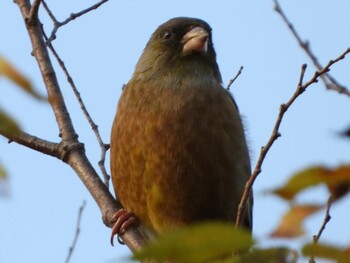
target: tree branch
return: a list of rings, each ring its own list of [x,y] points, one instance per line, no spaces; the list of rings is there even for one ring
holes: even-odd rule
[[[38,16],[38,12],[41,1],[42,0],[34,0],[34,1],[31,8],[30,12],[27,19],[28,19],[28,23],[31,23],[37,21]]]
[[[67,78],[67,80],[71,87],[77,99],[79,104],[82,111],[89,123],[96,137],[101,149],[101,158],[98,164],[99,164],[100,169],[104,178],[104,182],[107,188],[109,188],[109,183],[110,177],[107,173],[104,163],[105,163],[105,159],[106,153],[109,148],[109,144],[105,144],[102,139],[101,135],[100,135],[98,127],[92,119],[92,118],[88,111],[74,82],[65,65],[65,64],[56,51],[53,46],[50,42],[47,45],[52,52],[58,62],[60,66]],[[47,35],[46,37],[44,30],[43,32],[44,36],[47,41]]]
[[[296,89],[294,93],[287,103],[280,105],[279,113],[276,121],[271,135],[266,145],[261,148],[260,154],[256,165],[252,174],[246,184],[245,189],[240,202],[238,209],[236,220],[236,226],[239,226],[241,222],[245,205],[246,203],[253,185],[256,179],[262,170],[262,165],[268,152],[274,143],[281,135],[279,131],[280,126],[282,122],[284,116],[287,111],[297,98],[311,85],[318,82],[318,78],[326,73],[330,70],[330,67],[339,61],[345,58],[346,54],[350,53],[350,47],[339,56],[339,57],[334,60],[330,60],[326,66],[319,71],[315,72],[313,77],[307,82],[303,84],[303,80],[307,65],[303,63],[301,70],[299,81]]]
[[[70,116],[68,112],[61,92],[58,83],[55,72],[52,65],[44,39],[39,18],[36,23],[28,23],[28,17],[31,9],[30,0],[16,0],[22,14],[33,48],[33,54],[36,59],[46,87],[50,103],[52,107],[59,129],[62,140],[61,145],[66,148],[66,153],[59,158],[69,164],[79,177],[89,191],[99,207],[101,211],[104,223],[110,227],[113,225],[113,215],[122,207],[115,200],[101,180],[86,156],[83,145],[78,140]],[[124,241],[129,247],[133,251],[139,250],[145,243],[145,242],[137,231],[136,227],[131,226],[122,237]]]
[[[42,0],[44,8],[45,8],[48,13],[54,24],[54,27],[47,41],[48,44],[52,42],[55,38],[56,40],[56,34],[59,28],[67,24],[73,20],[89,12],[98,8],[103,4],[109,1],[107,0],[103,0],[95,4],[90,7],[83,10],[77,13],[72,13],[69,18],[68,18],[61,22],[58,21],[53,14],[44,0]]]
[[[86,201],[84,199],[83,203],[79,209],[78,213],[78,217],[77,222],[75,234],[73,240],[73,242],[69,249],[69,250],[65,263],[67,263],[69,262],[72,255],[76,246],[77,242],[80,232],[80,225],[81,223],[82,213],[86,205]]]
[[[76,140],[77,136],[75,133],[71,120],[64,102],[62,94],[59,87],[55,72],[52,65],[47,49],[43,40],[42,32],[41,27],[38,23],[28,23],[27,18],[31,8],[29,0],[18,0],[17,2],[20,8],[25,21],[26,26],[32,43],[33,50],[33,54],[36,59],[42,75],[47,90],[49,101],[52,106],[55,116],[57,122],[59,126],[61,136],[63,140],[73,141]]]
[[[328,198],[325,215],[323,222],[318,232],[318,234],[313,236],[313,242],[316,246],[317,245],[322,234],[326,227],[326,226],[331,219],[330,213],[330,209],[333,203],[334,199],[332,194],[330,194],[329,198]],[[316,263],[314,258],[312,255],[308,263]]]
[[[58,143],[50,142],[32,135],[20,130],[18,130],[13,134],[5,133],[0,130],[0,134],[5,137],[9,139],[9,143],[14,142],[32,149],[45,154],[55,157],[60,158],[60,146]]]
[[[277,0],[273,0],[275,4],[274,10],[280,15],[285,23],[288,27],[300,46],[305,52],[311,60],[316,68],[318,69],[316,70],[321,70],[323,67],[318,61],[317,57],[315,56],[311,50],[310,45],[308,41],[303,41],[302,39],[297,32],[293,25],[288,19]],[[336,91],[341,94],[344,94],[350,97],[350,92],[347,88],[336,81],[329,73],[325,73],[324,75],[320,76],[320,77],[324,83],[327,89]]]
[[[230,80],[226,88],[226,90],[227,90],[229,91],[231,86],[234,82],[239,76],[242,72],[243,68],[243,66],[241,66],[239,70],[236,74],[234,78]]]

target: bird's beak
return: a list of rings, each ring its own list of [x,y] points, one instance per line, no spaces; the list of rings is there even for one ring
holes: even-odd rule
[[[209,33],[204,29],[201,27],[195,27],[186,33],[182,39],[183,47],[183,53],[185,54],[193,52],[207,52],[208,46],[208,37]]]

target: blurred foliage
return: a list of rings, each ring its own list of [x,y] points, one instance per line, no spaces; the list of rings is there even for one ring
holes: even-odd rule
[[[6,78],[16,84],[16,86],[20,88],[24,91],[29,94],[33,97],[40,100],[48,100],[43,96],[41,95],[36,91],[31,83],[28,78],[27,78],[18,70],[8,61],[3,57],[0,56],[0,77],[2,76]]]
[[[325,206],[315,205],[296,205],[291,207],[289,211],[283,216],[279,224],[276,229],[272,232],[271,237],[291,238],[298,237],[304,234],[304,230],[303,230],[302,226],[304,219],[323,208]]]
[[[235,228],[233,224],[213,223],[201,223],[201,224],[189,226],[175,230],[161,237],[144,248],[133,257],[137,260],[151,260],[151,262],[160,262],[203,263],[207,262],[214,263],[251,263],[255,262],[268,263],[292,263],[297,262],[298,252],[285,247],[258,248],[260,244],[252,239],[250,233],[243,230]],[[319,185],[325,185],[329,191],[333,202],[335,202],[349,191],[350,179],[350,166],[345,165],[332,169],[319,166],[308,168],[295,174],[281,187],[272,191],[276,195],[291,203],[290,208],[283,217],[279,224],[270,236],[274,238],[293,238],[302,236],[304,233],[303,224],[305,219],[322,209],[326,208],[326,205],[310,204],[294,204],[294,199],[300,192]],[[322,258],[333,260],[337,262],[350,262],[350,249],[343,249],[324,245],[308,244],[303,247],[302,252],[304,256]]]
[[[244,230],[235,228],[234,224],[220,223],[213,222],[211,223],[203,223],[182,228],[177,229],[161,237],[144,248],[135,255],[135,259],[141,260],[150,259],[158,260],[160,261],[169,260],[173,262],[189,263],[212,262],[235,262],[233,261],[227,261],[227,258],[235,252],[240,251],[248,250],[254,243],[249,232]]]
[[[2,110],[0,108],[0,133],[7,135],[16,135],[20,130],[19,126],[15,120]]]
[[[9,62],[4,58],[0,56],[0,77],[4,77],[12,82],[23,91],[35,98],[41,101],[47,101],[47,99],[36,92],[31,83],[28,79]],[[0,108],[0,133],[8,137],[14,137],[20,130],[19,124],[8,114]],[[5,196],[9,195],[8,186],[8,178],[4,166],[0,164],[0,196]]]
[[[309,168],[297,173],[289,179],[289,181],[283,186],[277,189],[273,190],[273,193],[282,198],[288,200],[292,200],[297,194],[306,189],[318,185],[322,184],[326,185],[331,194],[337,199],[341,197],[349,191],[350,187],[350,166],[344,165],[345,166],[340,166],[334,169],[329,169],[321,166],[313,167]]]
[[[345,130],[340,133],[340,135],[350,138],[350,128],[349,128]]]
[[[297,252],[283,247],[262,249],[252,248],[255,243],[248,231],[236,228],[233,224],[214,222],[209,223],[202,223],[184,227],[173,231],[159,238],[144,248],[133,257],[137,260],[156,262],[207,263],[253,263],[257,262],[262,263],[296,263],[298,257]]]
[[[10,193],[8,185],[8,180],[6,171],[3,165],[0,162],[0,197],[6,197],[10,196]]]
[[[272,232],[271,237],[284,238],[291,238],[298,237],[304,234],[304,231],[302,227],[303,221],[316,212],[326,208],[330,209],[330,205],[337,201],[348,193],[350,189],[350,165],[342,165],[332,169],[320,166],[310,167],[295,174],[281,187],[273,190],[272,193],[287,201],[289,201],[291,205],[289,211],[286,212],[277,228]],[[304,256],[332,260],[335,262],[350,262],[350,248],[347,249],[325,245],[317,244],[318,240],[314,240],[314,243],[305,245],[301,251]],[[295,205],[295,197],[300,193],[308,189],[320,185],[324,185],[329,191],[331,201],[327,202],[327,205],[303,204]]]
[[[0,180],[4,179],[5,177],[6,179],[6,172],[4,167],[0,164]]]
[[[254,248],[248,253],[243,254],[240,259],[235,262],[240,263],[258,263],[256,262],[263,263],[296,263],[298,258],[298,254],[297,252],[285,247],[277,247],[273,248],[259,249]]]
[[[312,244],[306,244],[302,249],[302,251],[305,256],[322,258],[323,259],[331,260],[335,262],[342,263],[349,263],[350,261],[350,249],[349,247],[345,249],[338,247],[328,245],[324,244],[314,244],[310,243]]]

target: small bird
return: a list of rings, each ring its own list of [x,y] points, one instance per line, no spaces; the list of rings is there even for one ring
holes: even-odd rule
[[[116,222],[112,232],[111,242],[116,234],[121,235],[130,224],[138,224],[141,234],[148,239],[153,239],[175,228],[203,221],[212,221],[235,222],[238,206],[247,180],[251,172],[249,155],[242,122],[234,99],[222,85],[222,80],[216,60],[216,54],[213,47],[211,29],[205,21],[195,18],[179,17],[171,19],[158,27],[149,40],[136,66],[134,74],[123,90],[112,127],[110,148],[111,176],[116,195],[124,208],[116,213],[115,218]],[[243,225],[251,231],[252,225],[252,195],[244,212]]]

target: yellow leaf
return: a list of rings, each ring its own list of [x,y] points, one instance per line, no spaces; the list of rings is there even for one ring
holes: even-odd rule
[[[0,164],[0,181],[6,178],[6,172],[3,166]]]
[[[333,170],[322,167],[312,167],[297,173],[292,177],[289,180],[285,185],[272,191],[275,194],[282,198],[289,200],[293,199],[298,193],[308,188],[313,187],[320,184],[324,184],[329,188],[330,192],[334,194],[336,198],[341,196],[348,191],[350,183],[350,166],[341,166]]]
[[[0,56],[0,76],[4,76],[16,84],[25,91],[30,94],[34,97],[40,100],[47,100],[46,98],[37,93],[29,80],[22,74],[10,64],[7,60]]]
[[[180,228],[161,237],[154,242],[148,245],[135,255],[135,259],[142,260],[150,259],[163,261],[168,259],[172,262],[190,263],[211,262],[218,260],[223,261],[225,257],[232,256],[234,252],[247,250],[252,246],[253,242],[250,233],[241,229],[236,229],[233,224],[217,223],[205,223],[188,226],[184,228]]]
[[[271,233],[271,237],[286,238],[293,238],[301,236],[304,232],[302,225],[304,219],[314,213],[323,208],[323,206],[315,205],[298,205],[300,206],[295,206],[290,209],[283,217],[277,228]]]
[[[338,247],[328,245],[324,244],[318,244],[316,245],[312,243],[308,244],[306,244],[302,249],[302,253],[306,256],[311,257],[311,256],[325,259],[334,260],[334,262],[342,263],[346,263],[350,262],[350,255],[349,250]]]
[[[9,187],[8,182],[7,174],[5,169],[3,165],[0,162],[0,197],[9,197],[10,195]]]
[[[0,110],[0,133],[7,135],[9,137],[14,137],[20,131],[19,126],[12,118],[3,111]]]

